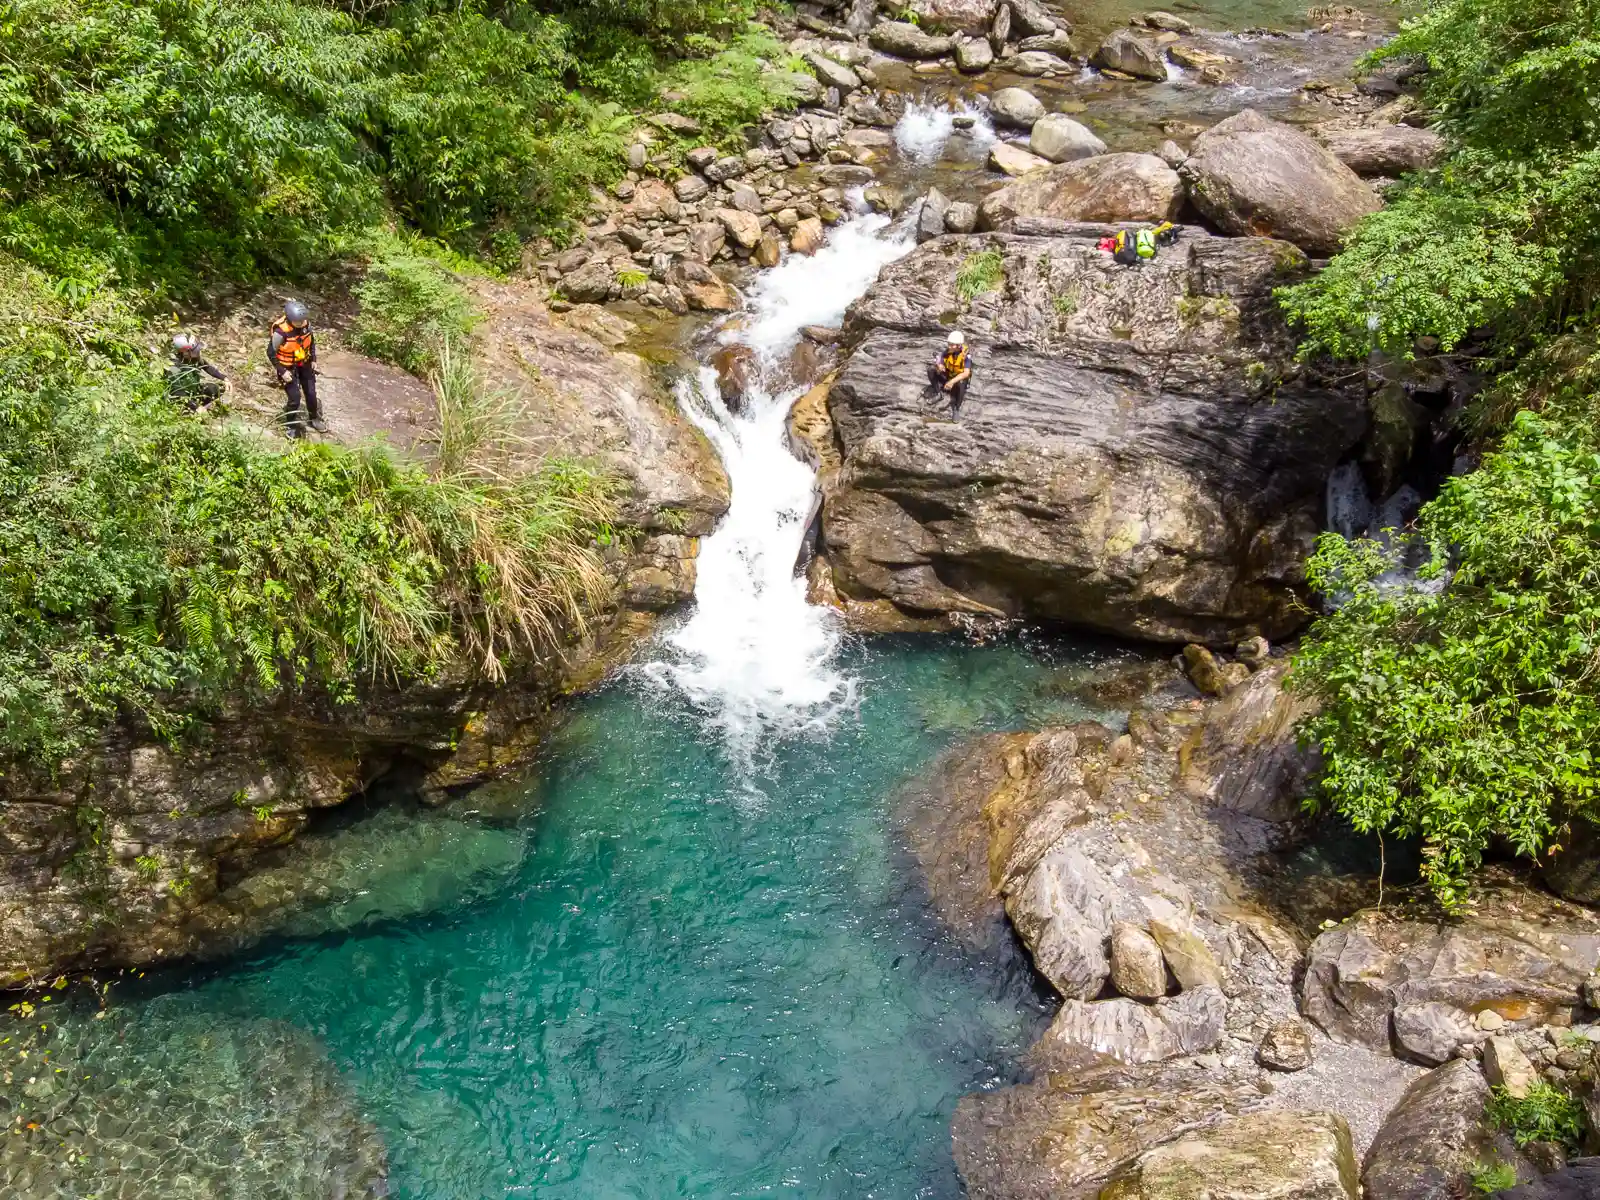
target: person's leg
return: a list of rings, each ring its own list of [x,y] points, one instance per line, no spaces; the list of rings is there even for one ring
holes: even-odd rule
[[[201,382],[198,402],[200,406],[208,406],[220,398],[224,392],[223,384],[219,381],[207,378]]]
[[[308,416],[314,422],[322,421],[322,415],[316,389],[316,374],[314,368],[310,363],[300,365],[297,370],[305,398]]]
[[[943,374],[938,364],[930,364],[928,367],[928,377],[930,385],[936,387],[942,387],[944,380]]]
[[[956,384],[951,390],[951,415],[957,415],[966,397],[970,379]]]
[[[304,418],[301,412],[301,389],[299,384],[297,371],[291,368],[284,386],[286,401],[284,420],[287,433],[292,437],[297,435],[302,430]]]

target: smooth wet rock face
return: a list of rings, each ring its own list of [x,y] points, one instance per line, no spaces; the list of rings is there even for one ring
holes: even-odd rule
[[[807,62],[816,73],[818,78],[828,86],[838,88],[843,94],[861,87],[861,79],[853,69],[822,53],[812,52],[805,56]]]
[[[1125,998],[1087,1002],[1068,999],[1030,1056],[1046,1066],[1055,1058],[1069,1063],[1082,1060],[1080,1051],[1103,1055],[1128,1064],[1148,1063],[1201,1053],[1214,1047],[1223,1036],[1228,1003],[1218,987],[1207,986],[1147,1005]]]
[[[1314,702],[1286,687],[1288,663],[1280,662],[1262,668],[1212,708],[1203,731],[1190,749],[1183,766],[1183,785],[1190,795],[1214,805],[1276,823],[1289,822],[1302,815],[1302,802],[1320,762],[1318,750],[1300,746],[1294,730],[1314,709]],[[1240,747],[1251,747],[1251,754],[1240,754]]]
[[[1005,127],[1029,130],[1046,112],[1043,103],[1030,92],[1018,87],[1008,87],[996,91],[991,98],[991,115],[995,124]]]
[[[1490,1088],[1473,1062],[1457,1059],[1426,1074],[1411,1084],[1387,1117],[1364,1159],[1362,1183],[1367,1200],[1438,1200],[1442,1197],[1471,1194],[1471,1174],[1480,1163],[1496,1161],[1518,1164],[1520,1158],[1509,1138],[1493,1128],[1484,1114]]]
[[[944,30],[959,30],[965,32],[982,32],[988,28],[995,16],[996,0],[914,0],[912,7],[922,21]]]
[[[1185,194],[1180,176],[1155,155],[1113,152],[1050,166],[988,195],[980,204],[980,224],[986,229],[1005,229],[1019,218],[1037,217],[1083,222],[1164,221],[1177,217]]]
[[[1100,1194],[1104,1200],[1194,1200],[1204,1197],[1232,1200],[1359,1200],[1358,1181],[1349,1128],[1343,1118],[1331,1113],[1264,1112],[1237,1117],[1153,1149],[1140,1158],[1135,1168]]]
[[[1591,1200],[1600,1194],[1600,1158],[1588,1158],[1576,1161],[1538,1179],[1529,1181],[1511,1189],[1495,1194],[1502,1200]]]
[[[1110,34],[1096,50],[1091,61],[1095,66],[1120,72],[1135,78],[1160,82],[1166,79],[1166,66],[1160,48],[1127,29],[1121,29]]]
[[[1473,1015],[1490,1007],[1508,1022],[1524,1028],[1556,1020],[1568,1023],[1583,1004],[1583,985],[1600,958],[1600,936],[1591,913],[1535,891],[1494,879],[1478,895],[1475,911],[1453,919],[1421,914],[1412,920],[1369,909],[1319,936],[1310,949],[1304,989],[1304,1014],[1333,1038],[1391,1053],[1399,1011],[1436,1003],[1456,1010],[1465,1017],[1457,1025],[1464,1039],[1480,1040]],[[1431,1010],[1434,1028],[1443,1027],[1437,1010]]]
[[[1112,984],[1121,995],[1139,1000],[1152,1001],[1165,995],[1167,988],[1167,971],[1160,947],[1147,931],[1126,921],[1113,924],[1111,940],[1110,975]]]
[[[962,1098],[951,1126],[954,1157],[971,1200],[1093,1200],[1104,1186],[1132,1166],[1142,1153],[1213,1121],[1218,1113],[1260,1103],[1260,1094],[1247,1085],[1213,1084],[1201,1078],[1176,1083],[1155,1079],[1155,1086],[1096,1091],[1075,1091],[1070,1077],[1054,1074],[1038,1082]]]
[[[1432,130],[1405,125],[1392,125],[1375,129],[1317,130],[1317,137],[1339,161],[1363,178],[1394,178],[1406,173],[1425,170],[1437,163],[1444,150],[1443,139]]]
[[[1330,255],[1338,251],[1347,232],[1361,219],[1381,207],[1380,199],[1352,170],[1337,159],[1332,152],[1301,131],[1246,110],[1227,119],[1198,137],[1181,169],[1195,207],[1226,234],[1280,237],[1315,255]]]
[[[847,317],[847,334],[858,345],[835,382],[828,402],[847,465],[824,499],[824,542],[841,594],[860,600],[886,599],[913,613],[972,612],[1055,619],[1150,640],[1232,642],[1256,632],[1278,637],[1302,623],[1303,562],[1319,530],[1326,476],[1366,426],[1364,397],[1291,375],[1292,344],[1271,291],[1296,277],[1302,258],[1290,246],[1262,241],[1185,236],[1139,268],[1120,268],[1096,245],[1105,227],[1081,227],[1050,237],[996,235],[982,240],[938,238],[888,268]],[[959,421],[936,421],[926,391],[926,368],[951,327],[960,326],[974,348],[975,379]],[[988,247],[1002,254],[1000,288],[963,302],[955,280],[966,257]]]
[[[1093,157],[1105,153],[1107,148],[1104,142],[1083,125],[1065,114],[1053,113],[1045,116],[1033,125],[1028,147],[1032,153],[1052,162],[1061,162]]]

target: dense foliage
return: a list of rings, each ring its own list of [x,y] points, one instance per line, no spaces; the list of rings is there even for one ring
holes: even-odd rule
[[[460,255],[515,266],[530,234],[562,237],[599,187],[620,176],[639,110],[669,107],[699,120],[713,142],[794,96],[781,50],[745,0],[0,0],[0,759],[56,766],[122,717],[171,735],[220,704],[305,688],[338,701],[368,683],[461,669],[494,679],[508,655],[540,656],[572,635],[606,590],[596,543],[610,539],[610,486],[576,464],[507,456],[515,398],[486,388],[470,359],[478,316],[459,281]],[[194,305],[233,283],[295,276],[343,259],[365,262],[354,341],[435,383],[440,430],[431,473],[377,448],[293,444],[229,423],[197,420],[162,397],[159,318],[169,304]],[[659,150],[682,153],[682,139],[652,130]]]
[[[1395,546],[1325,535],[1309,568],[1312,583],[1339,606],[1315,624],[1297,661],[1297,685],[1318,695],[1323,708],[1305,730],[1323,746],[1327,766],[1320,797],[1363,829],[1417,836],[1425,843],[1425,874],[1446,904],[1466,902],[1471,872],[1493,844],[1530,857],[1559,851],[1568,822],[1599,814],[1600,766],[1600,438],[1596,426],[1594,331],[1600,221],[1600,5],[1588,0],[1435,0],[1377,58],[1411,57],[1426,65],[1423,93],[1447,139],[1448,155],[1439,168],[1409,181],[1387,209],[1364,222],[1324,273],[1286,293],[1288,309],[1306,326],[1306,349],[1357,358],[1373,346],[1408,358],[1418,337],[1436,337],[1446,353],[1469,342],[1489,383],[1472,428],[1484,453],[1478,471],[1452,479],[1398,543],[1421,538],[1431,559],[1429,588],[1409,588],[1391,574]]]
[[[546,652],[599,595],[604,583],[590,547],[610,514],[605,489],[588,471],[555,462],[528,476],[479,475],[466,468],[431,476],[382,452],[304,443],[286,451],[254,434],[201,425],[164,399],[128,338],[138,327],[125,312],[105,302],[87,311],[47,294],[45,276],[0,256],[0,498],[0,755],[57,762],[118,714],[135,714],[167,734],[220,700],[310,686],[338,700],[365,682],[419,676],[457,663],[493,678],[506,654]]]
[[[631,119],[618,108],[670,92],[677,108],[706,122],[714,139],[785,98],[778,44],[747,20],[745,0],[669,0],[533,5],[511,0],[320,3],[294,0],[0,0],[0,208],[0,244],[81,286],[159,280],[174,287],[207,275],[300,270],[337,252],[389,208],[430,236],[514,261],[519,237],[557,230],[587,203],[590,187],[620,173]]]

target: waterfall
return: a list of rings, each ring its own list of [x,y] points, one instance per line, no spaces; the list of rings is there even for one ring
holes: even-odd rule
[[[882,267],[910,250],[911,238],[882,215],[861,214],[836,228],[815,256],[791,255],[752,282],[744,309],[718,337],[719,344],[743,343],[755,351],[760,369],[739,413],[730,412],[719,397],[714,370],[705,365],[678,385],[679,404],[711,441],[728,473],[732,490],[731,506],[718,530],[704,541],[698,561],[694,608],[685,621],[665,637],[662,657],[641,668],[646,680],[677,690],[702,713],[734,762],[748,777],[781,738],[826,729],[856,699],[856,683],[831,665],[842,635],[835,612],[807,604],[804,580],[793,573],[815,492],[814,471],[788,450],[787,414],[801,390],[783,387],[785,360],[806,325],[837,324],[848,305],[867,290]]]

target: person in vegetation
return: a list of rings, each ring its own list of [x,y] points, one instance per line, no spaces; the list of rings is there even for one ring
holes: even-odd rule
[[[322,417],[316,390],[316,339],[310,327],[308,310],[302,302],[290,299],[285,304],[282,318],[272,326],[267,349],[268,360],[286,394],[285,421],[290,437],[299,436],[304,433],[304,417],[301,411],[303,393],[305,416],[309,416],[311,429],[325,433],[328,428]]]
[[[192,411],[209,405],[220,398],[226,390],[226,378],[220,370],[202,357],[200,341],[192,334],[179,332],[172,337],[173,361],[167,366],[165,374],[166,394],[172,401],[183,404]]]
[[[930,384],[951,396],[951,416],[957,416],[965,399],[972,373],[970,355],[963,335],[959,330],[950,334],[944,349],[928,371]]]

